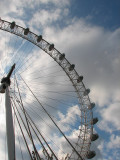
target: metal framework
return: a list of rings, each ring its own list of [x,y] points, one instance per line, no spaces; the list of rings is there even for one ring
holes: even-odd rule
[[[49,43],[45,40],[43,39],[41,35],[39,36],[32,32],[27,28],[26,29],[20,26],[15,24],[15,22],[10,23],[10,22],[3,20],[0,19],[0,29],[11,33],[23,38],[37,46],[47,53],[50,56],[60,65],[69,78],[73,85],[76,91],[80,105],[81,117],[81,126],[77,142],[75,147],[78,153],[78,159],[83,159],[87,157],[88,153],[90,153],[90,146],[92,139],[93,135],[93,127],[94,123],[92,123],[93,121],[93,114],[92,109],[94,106],[94,104],[90,102],[89,96],[88,95],[90,91],[88,88],[87,90],[82,80],[83,78],[83,77],[78,75],[78,74],[74,68],[75,66],[68,61],[65,57],[65,54],[61,54],[55,47],[54,49],[54,45]],[[74,148],[72,154],[76,154]],[[81,144],[81,146],[78,145]],[[47,151],[46,154],[48,154]]]

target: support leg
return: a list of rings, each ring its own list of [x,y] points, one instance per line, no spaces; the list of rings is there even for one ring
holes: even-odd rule
[[[6,127],[7,139],[8,153],[8,160],[15,160],[15,141],[14,132],[13,125],[12,112],[10,99],[9,94],[9,90],[7,86],[5,93],[5,99],[6,113]]]

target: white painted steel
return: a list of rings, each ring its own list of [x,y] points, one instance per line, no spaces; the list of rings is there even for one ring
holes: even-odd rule
[[[5,100],[6,114],[6,126],[7,140],[8,154],[8,160],[15,160],[15,143],[14,130],[13,126],[12,111],[11,104],[9,94],[9,90],[7,86],[5,93]]]

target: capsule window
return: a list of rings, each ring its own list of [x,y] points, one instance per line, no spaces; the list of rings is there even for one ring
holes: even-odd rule
[[[87,155],[88,160],[89,159],[93,159],[91,158],[95,157],[96,154],[95,151],[89,151]]]
[[[69,67],[69,71],[72,71],[75,67],[75,65],[73,64]]]
[[[62,54],[59,56],[59,60],[63,60],[65,58],[65,54]]]
[[[82,82],[83,78],[83,76],[81,76],[77,79],[77,83],[78,83]]]
[[[14,29],[15,25],[15,22],[12,22],[10,26],[11,29]]]
[[[98,139],[99,137],[99,135],[97,134],[93,134],[91,138],[91,141],[94,141]]]
[[[95,103],[90,103],[92,104],[88,105],[88,109],[93,109],[95,107]]]
[[[29,28],[26,28],[24,31],[24,35],[27,35],[29,32]]]
[[[37,42],[40,42],[42,39],[42,35],[41,35],[37,37]]]
[[[54,44],[51,44],[49,47],[49,51],[53,50],[54,48]]]
[[[98,122],[98,118],[96,117],[95,119],[94,117],[91,123],[93,125],[97,123]]]
[[[90,93],[90,89],[86,89],[84,93],[84,96],[88,95]]]

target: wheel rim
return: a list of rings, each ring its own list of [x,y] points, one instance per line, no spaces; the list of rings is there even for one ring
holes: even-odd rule
[[[78,138],[75,145],[74,144],[75,150],[71,149],[72,150],[69,156],[69,159],[71,159],[74,157],[76,157],[76,153],[75,151],[76,149],[81,156],[81,157],[85,158],[90,148],[91,138],[91,137],[93,133],[93,126],[91,123],[91,122],[93,118],[92,108],[90,108],[91,104],[88,94],[85,94],[86,90],[84,83],[81,80],[78,84],[79,77],[80,77],[74,68],[70,63],[58,50],[54,48],[55,47],[43,39],[40,39],[43,37],[38,36],[32,32],[15,24],[14,28],[11,28],[11,23],[3,20],[0,20],[0,29],[11,33],[16,35],[32,43],[43,50],[45,52],[51,57],[53,58],[56,63],[60,66],[69,78],[73,86],[78,97],[79,104],[81,113],[80,118],[81,116],[81,119]],[[63,56],[65,58],[61,59],[63,58],[59,58]],[[78,159],[78,154],[77,157],[76,159]],[[18,79],[20,78],[18,75]],[[71,66],[71,70],[70,68]]]

